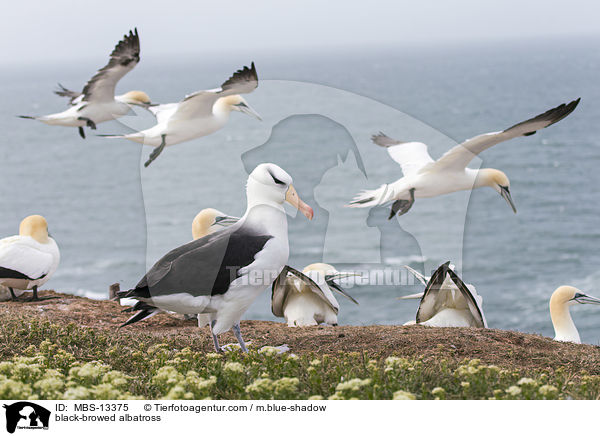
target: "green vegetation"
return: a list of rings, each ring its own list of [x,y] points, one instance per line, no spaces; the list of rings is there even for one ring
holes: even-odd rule
[[[523,399],[597,399],[600,395],[600,376],[583,374],[569,374],[561,368],[551,372],[516,370],[481,364],[479,360],[456,362],[435,358],[373,357],[365,353],[347,352],[329,355],[277,353],[275,348],[268,347],[245,354],[235,351],[223,355],[195,351],[179,339],[167,339],[144,334],[126,335],[70,325],[56,325],[45,322],[16,320],[4,324],[0,334],[0,399],[128,399],[141,398],[194,399]]]

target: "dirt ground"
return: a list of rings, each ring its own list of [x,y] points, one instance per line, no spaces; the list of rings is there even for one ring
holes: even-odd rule
[[[350,352],[365,352],[374,357],[393,355],[422,357],[426,359],[438,359],[445,358],[453,361],[476,358],[488,364],[495,364],[502,367],[538,370],[552,370],[564,365],[570,371],[586,370],[589,374],[600,374],[600,346],[560,343],[538,335],[492,329],[460,328],[432,328],[420,326],[395,326],[383,325],[361,326],[318,326],[302,328],[289,328],[283,323],[264,321],[241,321],[243,337],[254,346],[287,344],[294,353],[334,354],[341,351]],[[166,314],[161,314],[122,329],[117,329],[129,316],[116,301],[100,301],[43,290],[41,296],[53,296],[57,298],[39,302],[0,302],[0,322],[4,317],[47,320],[53,323],[73,323],[80,326],[112,332],[116,335],[148,335],[156,339],[173,339],[189,342],[191,346],[208,352],[214,350],[208,328],[199,329],[194,321],[185,321]],[[220,337],[221,343],[235,342],[233,335],[229,332]]]

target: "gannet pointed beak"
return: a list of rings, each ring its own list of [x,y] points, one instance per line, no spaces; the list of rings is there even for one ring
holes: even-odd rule
[[[598,298],[581,293],[576,293],[573,299],[575,301],[578,303],[583,304],[591,304],[600,305],[600,299],[598,299]]]
[[[250,106],[247,103],[243,102],[236,105],[236,106],[240,112],[244,113],[253,117],[254,117],[260,121],[262,121],[262,119],[258,113]]]
[[[346,273],[335,273],[337,274],[326,275],[325,280],[328,286],[350,300],[354,303],[358,305],[359,303],[336,283],[333,281],[339,278],[354,276],[360,276],[360,274]]]
[[[290,185],[287,191],[285,199],[288,203],[295,207],[301,212],[310,220],[313,220],[314,212],[312,208],[301,200],[296,191],[293,185]]]
[[[228,226],[234,224],[239,221],[239,217],[225,216],[216,216],[214,220],[214,224],[224,226]]]
[[[515,214],[517,211],[513,201],[508,187],[502,186],[500,186],[500,193],[501,195],[506,201],[509,205]]]

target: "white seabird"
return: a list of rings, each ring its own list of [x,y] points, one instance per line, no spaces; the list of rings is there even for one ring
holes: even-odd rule
[[[580,337],[577,329],[571,317],[569,308],[573,305],[578,304],[600,304],[600,299],[587,295],[578,289],[571,286],[561,286],[552,293],[549,305],[551,318],[555,333],[554,340],[568,342],[581,343]]]
[[[375,190],[362,191],[350,202],[349,207],[371,207],[388,203],[393,201],[389,218],[407,213],[417,198],[433,197],[463,190],[470,190],[486,186],[493,188],[504,198],[516,214],[516,210],[510,194],[510,183],[508,178],[502,171],[486,168],[477,170],[466,167],[473,158],[494,145],[513,138],[532,135],[538,130],[549,126],[568,116],[577,107],[580,98],[568,104],[564,104],[528,120],[517,124],[503,131],[479,135],[452,148],[435,162],[429,155],[426,144],[418,142],[401,142],[380,133],[371,137],[374,143],[387,149],[392,159],[401,166],[404,177],[392,183],[383,185]]]
[[[99,70],[87,83],[80,94],[69,90],[59,84],[60,88],[56,94],[70,98],[70,107],[63,112],[42,116],[19,116],[23,118],[34,119],[49,125],[55,125],[73,127],[78,127],[80,136],[85,139],[84,125],[94,130],[97,124],[107,121],[116,119],[129,113],[131,109],[130,105],[134,105],[149,108],[151,103],[147,94],[141,91],[130,91],[122,95],[115,96],[115,87],[119,80],[136,66],[140,59],[140,46],[138,33],[136,28],[135,33],[131,31],[118,43],[111,54],[108,64]]]
[[[251,68],[245,67],[237,71],[217,89],[198,91],[186,96],[181,102],[156,105],[148,109],[155,114],[157,121],[155,126],[138,132],[124,135],[101,135],[112,138],[123,138],[135,142],[155,147],[144,164],[145,168],[160,155],[164,148],[176,144],[196,138],[206,136],[224,127],[229,118],[231,111],[235,110],[255,117],[260,120],[260,116],[252,109],[241,95],[252,92],[258,85],[258,76],[253,62]]]
[[[272,313],[278,317],[285,317],[288,327],[299,327],[315,325],[322,323],[336,326],[338,322],[337,317],[339,310],[339,305],[331,290],[332,289],[346,297],[356,304],[359,303],[339,286],[335,281],[344,278],[356,275],[352,273],[338,272],[333,266],[322,263],[307,265],[301,273],[292,267],[286,266],[272,286]]]
[[[265,163],[256,167],[249,176],[246,189],[247,195],[247,211],[237,223],[223,230],[188,243],[169,252],[155,264],[133,289],[119,293],[118,298],[133,298],[160,309],[186,314],[210,314],[210,323],[215,349],[220,352],[217,336],[232,328],[243,352],[247,350],[241,335],[239,322],[243,314],[260,293],[274,281],[287,263],[289,254],[287,220],[283,205],[286,201],[301,211],[307,218],[312,219],[314,210],[300,199],[293,186],[291,176],[275,164]],[[129,320],[124,325],[133,322]]]
[[[0,284],[9,288],[13,300],[18,300],[15,290],[33,290],[33,295],[29,301],[39,301],[47,298],[39,298],[37,294],[38,287],[44,284],[52,277],[58,266],[60,259],[59,249],[54,239],[49,236],[47,222],[45,218],[39,215],[31,215],[21,221],[18,235],[9,237],[0,240]]]
[[[410,268],[406,266],[422,283],[426,284],[425,292],[401,297],[401,299],[421,299],[415,321],[410,321],[404,325],[419,324],[434,327],[474,327],[487,328],[487,324],[482,307],[483,299],[476,291],[474,286],[465,284],[450,267],[450,263],[446,262],[437,269],[431,278],[427,278]]]

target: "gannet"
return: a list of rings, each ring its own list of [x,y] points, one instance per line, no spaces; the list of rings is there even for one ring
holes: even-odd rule
[[[186,314],[193,313],[210,315],[210,327],[216,352],[222,352],[216,336],[232,328],[243,352],[247,351],[240,330],[240,320],[243,314],[260,293],[272,284],[287,263],[289,253],[287,221],[283,205],[286,201],[299,210],[309,219],[313,219],[313,209],[301,200],[292,184],[292,177],[275,164],[264,163],[257,166],[248,177],[246,189],[247,197],[247,210],[237,223],[221,231],[213,233],[172,250],[157,262],[134,288],[117,294],[118,298],[133,298],[160,309]]]
[[[474,286],[465,284],[456,274],[451,267],[448,261],[437,269],[431,278],[425,277],[411,268],[406,266],[426,287],[425,292],[401,297],[399,299],[421,299],[415,321],[410,321],[404,325],[418,324],[434,327],[479,327],[487,328],[487,323],[484,316],[482,306],[483,301],[481,296],[477,294]]]
[[[114,96],[117,82],[137,65],[140,59],[140,46],[137,28],[135,31],[125,35],[112,52],[108,64],[99,70],[87,83],[80,94],[69,90],[59,84],[60,89],[54,93],[70,98],[70,107],[63,112],[42,116],[18,116],[22,118],[34,119],[50,125],[77,127],[81,137],[85,139],[84,125],[94,130],[99,123],[119,118],[129,113],[131,109],[130,104],[148,108],[152,104],[147,94],[141,91],[130,91],[122,95]]]
[[[258,76],[253,62],[251,68],[245,67],[237,71],[217,89],[198,91],[186,96],[181,102],[164,104],[148,108],[156,116],[157,124],[151,128],[130,134],[122,135],[100,135],[112,138],[122,138],[149,146],[155,147],[144,164],[145,168],[158,157],[165,147],[208,135],[222,128],[228,121],[231,111],[235,110],[255,117],[260,120],[260,116],[252,109],[241,95],[252,92],[258,85]]]
[[[13,300],[18,300],[14,290],[33,290],[33,295],[28,301],[38,301],[47,298],[39,298],[37,294],[38,287],[44,284],[52,277],[58,266],[60,259],[59,249],[54,239],[49,236],[47,222],[45,218],[39,215],[31,215],[21,221],[19,229],[19,235],[8,237],[0,240],[0,284],[9,288]]]
[[[352,273],[338,272],[333,266],[322,263],[317,263],[306,266],[302,273],[287,265],[272,285],[272,313],[278,317],[285,317],[288,327],[301,327],[322,324],[337,325],[337,317],[339,309],[339,305],[330,289],[333,289],[356,304],[359,303],[341,288],[335,281],[344,278],[356,275]]]
[[[564,104],[528,120],[517,124],[503,131],[483,134],[470,139],[452,148],[436,161],[432,159],[427,150],[427,145],[419,142],[401,142],[391,138],[380,132],[371,138],[374,143],[387,149],[392,159],[401,166],[404,177],[392,183],[382,185],[379,189],[362,191],[350,202],[349,207],[371,207],[388,203],[393,201],[389,218],[407,213],[417,198],[433,197],[463,190],[469,190],[486,186],[493,188],[503,197],[516,214],[516,209],[510,194],[510,183],[508,178],[502,171],[487,168],[478,170],[466,167],[470,161],[480,153],[496,144],[516,137],[533,135],[538,130],[549,126],[568,116],[577,107],[580,98],[568,104]]]
[[[239,221],[239,217],[232,217],[212,208],[207,208],[200,211],[195,217],[192,223],[192,235],[194,240],[198,239],[207,235],[223,229]]]
[[[555,333],[554,340],[568,342],[581,343],[580,337],[577,329],[571,317],[569,307],[576,304],[600,304],[600,299],[585,294],[578,289],[571,286],[560,286],[552,294],[549,304],[551,318]]]

